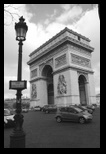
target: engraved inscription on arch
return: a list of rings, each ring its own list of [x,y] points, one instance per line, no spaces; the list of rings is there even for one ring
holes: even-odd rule
[[[66,54],[64,54],[59,57],[55,59],[55,68],[59,67],[66,64],[67,62],[66,58]]]

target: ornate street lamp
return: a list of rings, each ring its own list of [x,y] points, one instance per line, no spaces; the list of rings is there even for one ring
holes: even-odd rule
[[[25,41],[26,39],[26,33],[28,29],[28,27],[24,21],[26,20],[23,18],[23,16],[19,18],[20,22],[16,23],[15,24],[16,36],[16,40],[21,41]]]
[[[16,99],[16,113],[14,117],[15,121],[15,126],[13,132],[10,136],[10,148],[25,148],[25,136],[26,136],[24,131],[23,130],[22,126],[23,124],[23,115],[20,113],[22,112],[21,105],[21,99],[22,93],[20,92],[24,89],[26,89],[26,81],[22,81],[22,47],[23,43],[22,42],[26,40],[26,33],[28,29],[28,27],[24,21],[25,20],[22,15],[22,17],[19,18],[19,22],[17,23],[15,23],[16,36],[16,40],[19,41],[19,46],[18,63],[18,68],[17,77],[17,81],[10,81],[10,89],[14,89],[17,90]]]

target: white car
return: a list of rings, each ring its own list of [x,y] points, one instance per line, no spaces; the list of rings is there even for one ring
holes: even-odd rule
[[[41,107],[39,106],[35,106],[34,109],[34,111],[41,111]]]
[[[27,113],[28,111],[28,109],[24,108],[23,107],[22,112]]]
[[[14,125],[14,115],[12,114],[11,113],[9,109],[4,109],[4,127],[13,127]]]

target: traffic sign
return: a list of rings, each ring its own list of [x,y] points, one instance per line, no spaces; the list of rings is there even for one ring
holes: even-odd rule
[[[23,80],[25,81],[9,81],[9,89],[13,89],[18,90],[18,89],[22,90],[27,88],[27,81]]]

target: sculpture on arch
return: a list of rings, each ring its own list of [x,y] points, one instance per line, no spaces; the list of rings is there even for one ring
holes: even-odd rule
[[[58,89],[58,94],[66,94],[67,92],[67,86],[64,75],[59,75],[58,82],[57,91]]]
[[[31,98],[33,99],[37,97],[37,91],[36,84],[32,84],[32,85]]]

